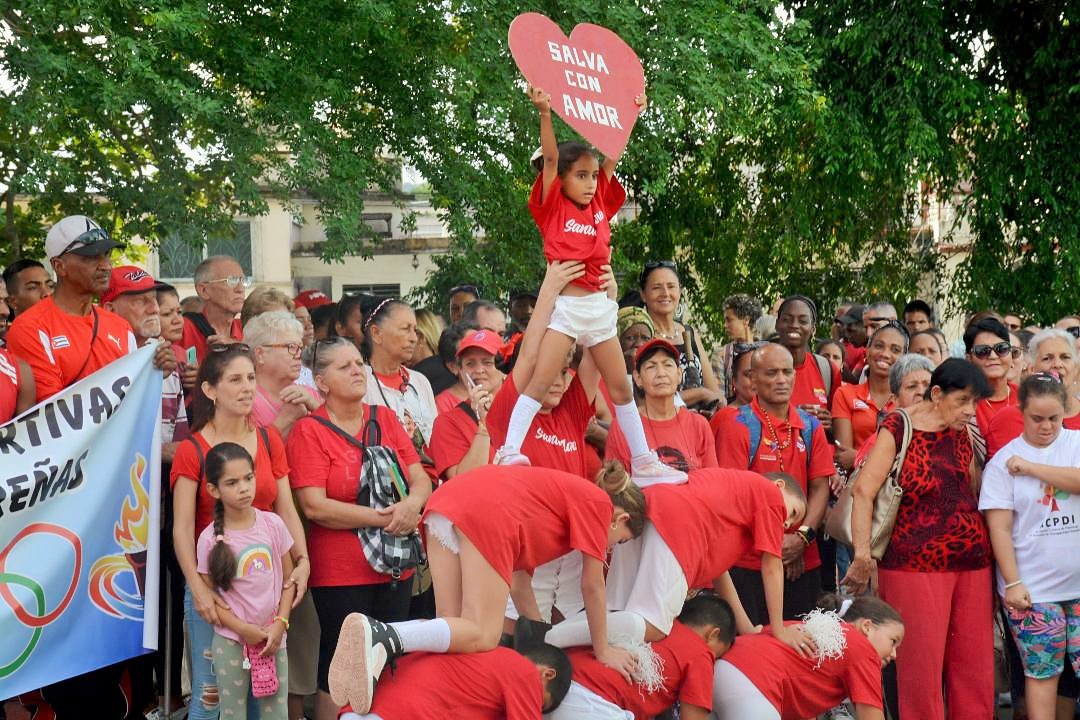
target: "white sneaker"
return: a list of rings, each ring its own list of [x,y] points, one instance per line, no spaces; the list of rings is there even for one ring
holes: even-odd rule
[[[523,454],[519,451],[509,449],[504,446],[495,453],[493,464],[504,466],[531,466],[531,462],[528,457]]]
[[[647,455],[633,458],[631,462],[631,479],[640,487],[645,487],[657,484],[682,484],[688,482],[688,477],[686,473],[661,463],[656,453],[652,452]]]

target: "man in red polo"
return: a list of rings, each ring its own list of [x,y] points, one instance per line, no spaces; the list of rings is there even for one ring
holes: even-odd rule
[[[195,290],[204,303],[201,313],[185,313],[184,333],[180,344],[185,348],[195,348],[196,363],[202,364],[210,345],[237,342],[243,339],[243,330],[237,316],[241,309],[250,283],[238,261],[228,256],[216,256],[205,259],[196,269],[194,275]]]
[[[720,467],[747,469],[760,473],[777,471],[788,473],[799,482],[807,496],[807,509],[803,526],[785,534],[782,549],[785,577],[784,618],[792,619],[813,609],[821,589],[820,560],[815,537],[827,507],[829,492],[828,481],[834,471],[832,449],[820,424],[813,416],[798,409],[791,401],[795,373],[791,353],[783,346],[769,342],[754,352],[751,358],[752,376],[756,397],[738,413],[727,415],[716,429],[717,456]],[[746,556],[729,571],[748,614],[755,624],[768,623],[768,617],[760,571],[760,561]]]

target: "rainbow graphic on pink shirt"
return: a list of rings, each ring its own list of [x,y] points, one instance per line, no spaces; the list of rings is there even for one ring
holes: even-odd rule
[[[270,546],[263,544],[256,544],[246,548],[237,558],[237,578],[246,577],[256,574],[271,572],[273,566]]]

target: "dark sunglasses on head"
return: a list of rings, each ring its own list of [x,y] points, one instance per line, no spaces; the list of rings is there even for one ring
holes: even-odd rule
[[[738,342],[733,345],[733,359],[737,359],[742,356],[764,346],[767,343],[761,342],[752,342],[748,343],[742,342]]]
[[[458,293],[463,292],[471,294],[479,298],[478,288],[474,285],[459,285],[450,289],[449,294],[451,296]]]
[[[1055,373],[1047,371],[1033,373],[1027,377],[1028,381],[1032,382],[1039,381],[1037,382],[1060,383],[1060,379]]]
[[[1072,326],[1065,329],[1065,331],[1072,335],[1075,338],[1080,338],[1080,325],[1076,326]]]
[[[986,359],[994,352],[1000,359],[1012,354],[1013,346],[1008,342],[1003,341],[993,345],[976,345],[971,348],[970,354],[975,357],[981,359]]]
[[[109,236],[107,232],[100,228],[91,228],[78,236],[68,244],[58,256],[63,255],[74,249],[78,246],[90,245],[101,240],[110,240]]]
[[[250,353],[251,349],[249,345],[242,343],[216,343],[207,347],[211,352],[223,352],[235,349],[237,352]]]
[[[668,269],[678,275],[677,264],[671,260],[653,260],[645,263],[639,277],[639,286],[643,286],[645,281],[650,273],[658,269]]]

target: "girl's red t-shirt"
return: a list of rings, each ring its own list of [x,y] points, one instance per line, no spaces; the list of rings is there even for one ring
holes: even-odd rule
[[[847,623],[841,623],[847,645],[841,658],[829,658],[816,667],[817,659],[801,657],[794,649],[773,637],[768,629],[757,635],[741,635],[722,659],[738,668],[780,712],[782,720],[798,720],[816,716],[850,698],[853,703],[883,709],[880,658],[867,638],[855,627]],[[786,625],[799,624],[789,621]]]
[[[436,512],[449,519],[473,544],[509,585],[513,571],[523,570],[530,573],[537,567],[576,550],[602,561],[607,553],[608,528],[612,520],[613,506],[609,496],[595,484],[573,474],[539,467],[519,466],[484,466],[464,473],[436,489],[427,503],[424,518]]]
[[[256,509],[272,512],[277,498],[277,480],[290,474],[290,468],[286,456],[285,447],[279,432],[273,427],[266,427],[266,432],[269,448],[263,441],[262,432],[256,431],[258,450],[254,459],[255,481],[255,494],[253,505]],[[177,446],[170,474],[170,487],[174,487],[179,477],[186,477],[198,483],[194,537],[196,541],[201,531],[213,521],[214,498],[207,492],[205,480],[201,476],[199,454],[192,442],[197,442],[204,460],[211,447],[199,431]]]
[[[679,485],[654,485],[644,489],[648,516],[680,564],[690,589],[708,587],[747,553],[780,555],[786,510],[782,493],[776,485],[755,472],[723,468],[706,468],[689,473],[689,482]]]
[[[359,491],[362,463],[361,451],[334,431],[315,420],[315,416],[330,419],[325,405],[295,423],[289,435],[286,449],[292,466],[291,485],[294,490],[309,487],[325,488],[327,498],[355,505]],[[365,585],[390,582],[390,576],[375,571],[367,560],[355,529],[331,529],[312,521],[308,525],[308,548],[311,566],[309,585],[315,587]],[[381,433],[381,445],[394,451],[403,470],[407,473],[409,466],[420,462],[418,453],[392,410],[380,405],[375,413]],[[370,418],[372,406],[364,404],[364,423]],[[411,577],[411,571],[402,577]]]

